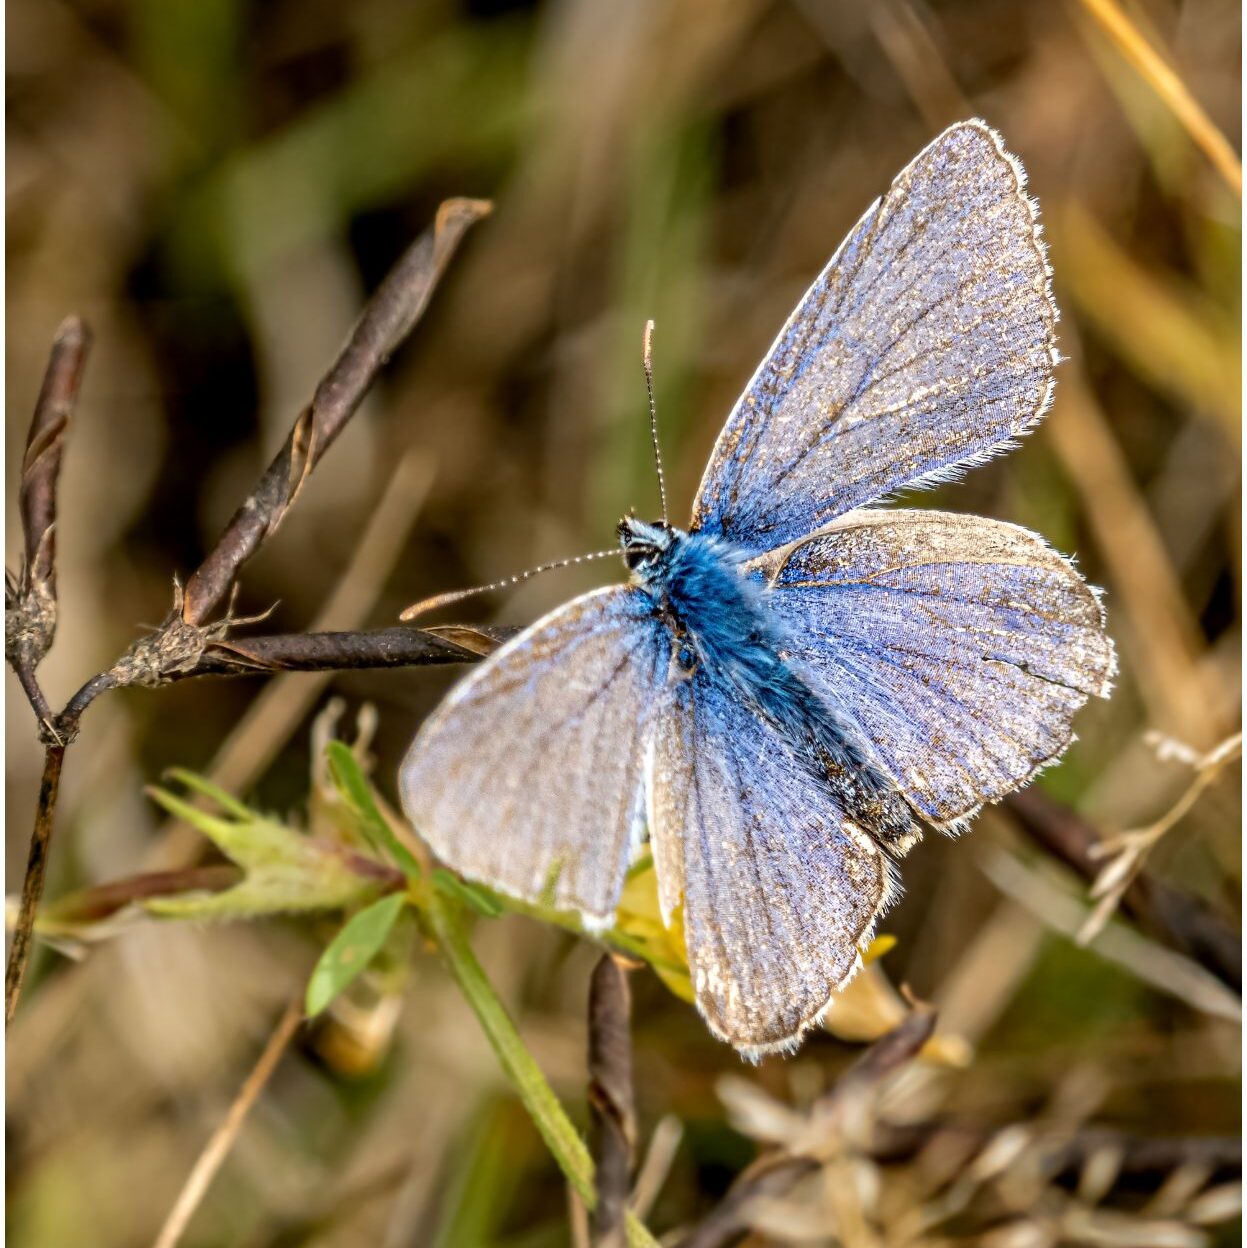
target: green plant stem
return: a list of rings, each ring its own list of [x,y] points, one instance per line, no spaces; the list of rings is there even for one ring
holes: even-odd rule
[[[519,1036],[518,1031],[489,982],[466,937],[451,904],[431,890],[427,896],[425,914],[452,973],[479,1020],[506,1073],[572,1187],[586,1204],[591,1204],[595,1197],[593,1166],[588,1149]]]
[[[453,975],[478,1018],[504,1070],[576,1195],[592,1210],[596,1200],[594,1166],[587,1147],[525,1045],[479,963],[460,924],[456,906],[431,888],[427,893],[422,911]],[[657,1248],[657,1242],[636,1215],[628,1213],[625,1224],[626,1241],[630,1248]]]

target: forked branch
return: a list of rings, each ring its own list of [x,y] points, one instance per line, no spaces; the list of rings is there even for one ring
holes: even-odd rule
[[[348,342],[292,428],[286,443],[184,588],[175,586],[173,610],[155,631],[137,640],[110,669],[85,682],[57,716],[51,713],[34,671],[51,643],[56,621],[54,554],[57,484],[65,430],[81,378],[90,337],[81,321],[71,317],[59,329],[28,439],[21,494],[25,557],[20,576],[6,575],[6,653],[35,711],[48,750],[18,917],[6,971],[6,1024],[15,1011],[29,955],[36,910],[42,893],[65,749],[76,736],[81,716],[94,698],[111,689],[137,685],[154,687],[192,676],[452,662],[473,657],[491,648],[488,636],[465,645],[448,630],[442,636],[413,629],[230,640],[234,617],[211,618],[233,593],[240,568],[277,529],[305,481],[354,414],[389,357],[418,322],[467,229],[491,210],[485,201],[456,199],[442,203],[432,227],[405,253],[366,306]]]

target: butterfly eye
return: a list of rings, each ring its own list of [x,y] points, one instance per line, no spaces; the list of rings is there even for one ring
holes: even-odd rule
[[[648,544],[642,544],[625,538],[624,551],[625,562],[630,570],[635,570],[653,556],[654,548]]]

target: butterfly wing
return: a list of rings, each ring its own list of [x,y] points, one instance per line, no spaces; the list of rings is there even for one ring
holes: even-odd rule
[[[642,766],[651,720],[664,684],[671,646],[648,601],[634,589],[616,586],[586,594],[555,611],[510,641],[463,680],[422,726],[399,772],[402,803],[414,827],[442,860],[466,876],[523,899],[578,910],[589,923],[604,924],[613,916],[626,870],[632,832],[641,818]]]
[[[674,687],[672,704],[659,718],[647,774],[651,831],[663,910],[668,913],[682,893],[687,951],[699,1007],[714,1034],[751,1056],[793,1045],[859,965],[858,942],[866,935],[891,892],[890,866],[872,839],[848,820],[829,790],[783,738],[701,670]]]
[[[883,765],[919,812],[935,825],[949,825],[1024,783],[1040,768],[1060,755],[1073,738],[1071,719],[1090,696],[1108,696],[1116,659],[1098,596],[1065,559],[1024,528],[979,517],[927,510],[866,511],[844,516],[822,534],[754,561],[774,584],[767,601],[790,632],[793,657],[806,664],[862,729]]]
[[[728,419],[708,463],[694,508],[693,527],[761,552],[812,532],[841,514],[905,486],[936,482],[1006,446],[1038,421],[1051,399],[1057,317],[1035,207],[1024,191],[1024,173],[996,133],[979,120],[953,125],[919,154],[861,219],[793,313]]]

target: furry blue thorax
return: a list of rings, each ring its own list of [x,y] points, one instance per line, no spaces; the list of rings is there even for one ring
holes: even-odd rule
[[[673,664],[689,675],[699,670],[706,679],[727,686],[801,750],[820,779],[824,778],[848,814],[881,831],[881,841],[906,841],[911,834],[911,813],[895,786],[874,763],[856,725],[835,705],[834,691],[819,687],[816,677],[789,657],[785,626],[767,604],[769,590],[760,573],[745,571],[748,553],[718,538],[627,518],[619,529],[625,559],[637,585],[650,597],[673,634]]]

